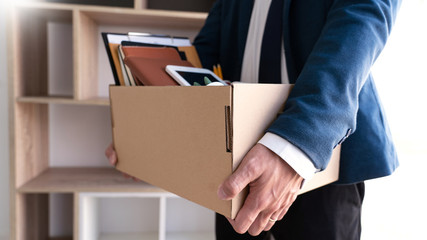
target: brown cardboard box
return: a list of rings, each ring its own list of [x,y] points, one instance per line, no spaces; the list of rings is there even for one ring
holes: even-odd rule
[[[246,196],[244,192],[231,201],[223,201],[217,198],[217,188],[237,167],[247,152],[260,138],[282,108],[293,85],[287,84],[237,84],[232,86],[208,87],[204,86],[198,87],[165,86],[161,87],[134,87],[110,86],[110,93],[114,144],[119,160],[117,169],[217,212],[231,218],[235,217]],[[327,169],[315,175],[313,179],[306,183],[301,193],[305,192],[334,181],[338,179],[339,157],[339,149],[337,148]]]

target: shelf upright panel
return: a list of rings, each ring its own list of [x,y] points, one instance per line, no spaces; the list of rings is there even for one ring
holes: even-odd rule
[[[32,238],[36,239],[45,239],[48,234],[47,228],[48,224],[47,215],[42,213],[46,208],[49,200],[43,195],[36,194],[32,195],[20,194],[13,190],[35,177],[47,168],[48,163],[47,154],[47,107],[38,105],[15,103],[16,96],[29,95],[47,95],[47,25],[45,20],[41,18],[39,14],[33,14],[31,10],[21,7],[13,7],[12,12],[12,59],[12,80],[13,84],[12,91],[13,116],[14,120],[12,131],[14,136],[11,152],[14,157],[11,172],[13,186],[11,193],[14,206],[11,210],[14,216],[11,221],[11,236],[18,240]]]
[[[48,60],[48,23],[55,21],[71,22],[71,11],[62,9],[48,9],[35,5],[16,4],[11,9],[11,29],[9,33],[10,51],[9,55],[11,79],[10,95],[11,119],[11,164],[11,208],[11,239],[47,239],[49,235],[48,206],[49,202],[47,194],[26,194],[15,191],[21,186],[35,178],[49,167],[48,110],[47,105],[20,102],[16,100],[21,97],[48,96],[49,67]]]
[[[134,9],[139,10],[148,8],[147,7],[147,0],[134,0]]]
[[[16,203],[16,224],[16,228],[15,232],[11,234],[12,239],[20,240],[27,239],[41,240],[48,239],[49,233],[48,194],[17,194],[16,199],[15,197]]]
[[[17,29],[16,12],[14,5],[8,5],[9,9],[7,19],[8,23],[7,26],[7,38],[8,80],[8,107],[9,112],[8,116],[9,130],[9,196],[9,205],[10,209],[9,218],[10,226],[9,231],[10,239],[17,239],[17,230],[16,219],[18,218],[16,212],[17,206],[16,202],[17,198],[16,190],[15,157],[16,153],[15,146],[16,146],[15,141],[16,138],[15,133],[15,102],[16,90],[15,84],[17,63],[15,55],[17,51],[16,36]]]
[[[79,223],[80,225],[80,207],[81,205],[79,201],[80,199],[80,194],[77,192],[75,192],[73,196],[74,196],[73,203],[73,240],[80,240],[80,231],[81,229]]]
[[[76,9],[73,12],[73,17],[74,59],[74,97],[78,100],[84,100],[98,97],[97,88],[98,90],[98,76],[97,72],[98,66],[98,45],[96,33],[97,33],[97,24],[93,19],[89,17],[80,10]]]

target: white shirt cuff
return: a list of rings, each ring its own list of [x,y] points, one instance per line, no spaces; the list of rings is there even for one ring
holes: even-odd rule
[[[268,132],[257,142],[268,148],[272,151],[278,155],[285,161],[303,178],[307,181],[312,178],[315,173],[319,171],[314,165],[306,154],[294,145],[285,139],[273,133]]]

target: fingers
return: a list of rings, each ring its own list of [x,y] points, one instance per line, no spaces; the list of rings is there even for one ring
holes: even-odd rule
[[[105,151],[105,156],[108,158],[111,165],[114,166],[117,164],[117,156],[112,143],[107,147],[107,149]]]
[[[274,213],[270,211],[262,211],[258,216],[251,226],[249,227],[248,232],[250,235],[255,236],[259,235],[262,231],[267,231],[271,229],[275,223],[277,218],[273,217]]]
[[[296,200],[297,196],[296,194],[291,197],[290,196],[290,201],[286,202],[276,211],[270,216],[266,225],[263,231],[269,231],[274,225],[277,221],[281,221],[284,217],[288,211],[293,202]],[[258,234],[261,232],[259,231],[255,232]],[[250,229],[249,232],[250,233],[251,233]]]
[[[141,182],[141,180],[128,174],[124,173],[122,173],[123,177],[127,179],[131,179],[135,182]]]
[[[109,160],[109,161],[112,166],[116,166],[117,162],[118,162],[117,155],[115,151],[112,142],[107,148],[105,151],[105,155]],[[136,182],[140,182],[141,180],[135,177],[129,175],[125,173],[123,173],[123,177],[127,179],[131,179]]]
[[[218,191],[218,196],[224,200],[230,200],[247,186],[249,187],[249,193],[242,207],[239,211],[235,219],[230,221],[235,231],[242,234],[246,232],[252,235],[259,235],[262,231],[271,229],[275,223],[275,220],[281,220],[289,208],[296,198],[302,179],[285,161],[268,149],[261,145],[256,144],[247,154],[236,171],[228,178],[224,182],[220,187]]]
[[[277,220],[278,222],[279,220],[279,215],[277,210],[276,212],[271,215],[268,219],[268,223],[266,225],[264,229],[264,231],[268,231],[273,227]]]
[[[282,220],[285,215],[289,209],[289,205],[284,205],[278,209],[274,210],[264,210],[258,213],[254,221],[251,223],[251,217],[248,218],[244,225],[250,227],[247,229],[243,228],[242,225],[238,225],[237,223],[240,219],[236,218],[233,227],[235,226],[236,232],[243,233],[247,231],[250,235],[255,236],[259,235],[263,231],[269,231],[274,225],[278,221]],[[243,219],[243,215],[242,216]]]
[[[248,184],[258,178],[261,174],[259,170],[254,164],[248,163],[241,167],[240,167],[230,176],[221,184],[218,190],[218,197],[222,200],[230,200],[243,190]]]
[[[252,235],[259,235],[264,229],[273,225],[274,223],[268,220],[274,213],[279,211],[280,203],[283,197],[277,198],[270,194],[263,188],[260,189],[253,186],[250,186],[252,190],[247,197],[244,204],[238,213],[234,221],[233,227],[237,232],[242,234],[248,231]]]

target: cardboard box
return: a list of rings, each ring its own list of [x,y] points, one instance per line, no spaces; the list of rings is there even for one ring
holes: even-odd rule
[[[243,203],[246,193],[244,192],[231,201],[223,201],[217,198],[217,187],[230,175],[253,145],[262,137],[266,128],[270,125],[282,108],[292,88],[290,84],[238,84],[231,86],[209,87],[204,86],[198,87],[165,86],[161,87],[136,87],[110,86],[110,95],[114,145],[119,159],[117,169],[215,211],[228,217],[234,218]],[[337,180],[339,164],[339,149],[336,149],[328,168],[323,172],[316,174],[314,178],[305,184],[302,193]]]

